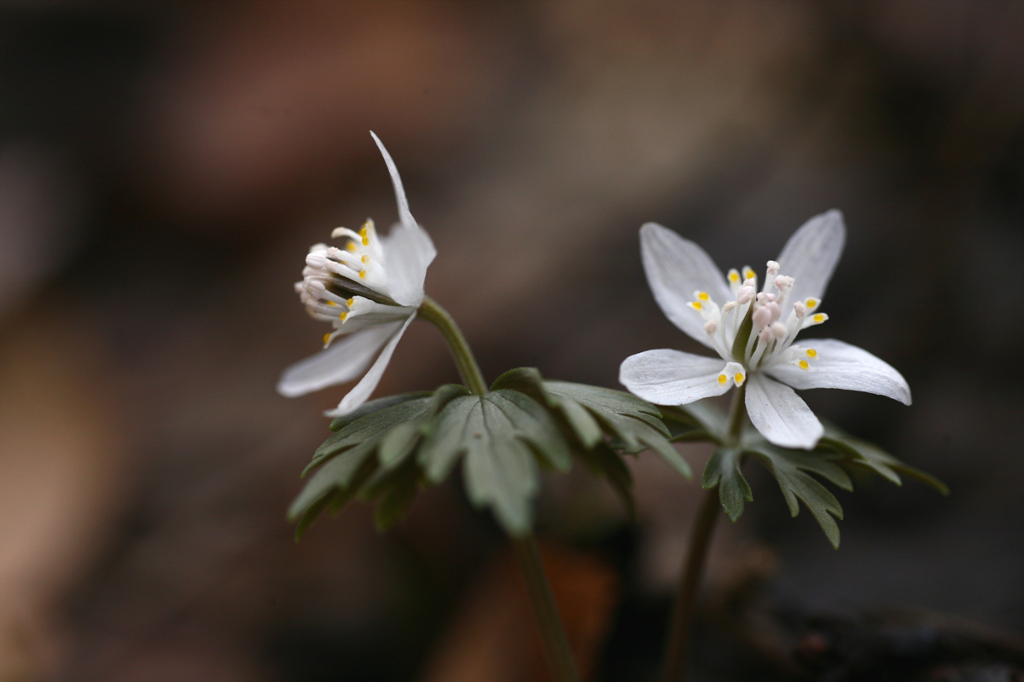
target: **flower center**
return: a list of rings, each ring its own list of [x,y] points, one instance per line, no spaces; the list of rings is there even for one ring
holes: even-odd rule
[[[295,283],[295,288],[310,315],[316,319],[332,323],[336,330],[324,336],[325,347],[337,336],[350,331],[344,324],[354,322],[353,318],[361,317],[366,321],[381,322],[406,316],[406,309],[395,302],[388,294],[383,245],[376,233],[373,221],[368,219],[358,232],[340,227],[332,231],[332,238],[344,237],[349,240],[342,249],[318,243],[310,249],[303,272],[303,281]]]
[[[763,369],[779,362],[785,362],[806,370],[812,370],[811,363],[819,357],[817,350],[793,345],[799,330],[825,322],[829,317],[819,311],[821,300],[813,297],[798,301],[789,300],[795,279],[780,273],[777,261],[767,261],[764,288],[758,293],[756,273],[750,267],[744,267],[741,275],[739,270],[731,269],[726,278],[734,299],[724,302],[721,308],[705,291],[694,291],[694,300],[687,304],[705,319],[704,330],[709,336],[716,351],[730,364],[738,364],[748,373]],[[738,386],[744,379],[743,373],[727,367],[719,377],[721,383],[733,379]]]

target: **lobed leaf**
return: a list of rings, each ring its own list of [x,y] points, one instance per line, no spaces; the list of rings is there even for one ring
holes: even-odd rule
[[[733,522],[737,520],[744,510],[744,502],[753,500],[751,488],[742,474],[741,469],[743,454],[742,449],[731,447],[718,447],[706,465],[702,479],[702,488],[711,490],[718,485],[720,501],[726,513]]]
[[[834,518],[843,519],[842,507],[833,494],[809,473],[813,473],[846,490],[852,490],[852,483],[844,470],[833,461],[834,454],[817,451],[813,452],[778,447],[763,441],[745,444],[744,450],[758,457],[775,476],[791,513],[795,517],[799,511],[798,500],[806,506],[820,525],[833,547],[838,548],[840,537],[839,530]]]
[[[853,437],[834,426],[826,423],[824,436],[819,442],[819,447],[839,453],[845,458],[840,462],[868,469],[898,486],[902,485],[901,473],[926,485],[947,496],[950,492],[948,486],[937,478],[905,463],[886,452],[876,445]]]

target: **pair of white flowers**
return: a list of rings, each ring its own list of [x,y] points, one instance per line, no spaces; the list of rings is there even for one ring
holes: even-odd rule
[[[841,213],[832,211],[811,219],[790,238],[776,262],[769,260],[760,292],[756,273],[748,267],[723,275],[703,249],[658,224],[646,223],[640,232],[642,258],[649,285],[664,314],[686,334],[718,353],[719,359],[666,349],[652,350],[629,357],[621,364],[620,381],[634,394],[656,404],[679,406],[745,386],[745,408],[752,423],[768,441],[784,447],[814,448],[824,428],[794,389],[838,388],[876,393],[910,404],[910,389],[900,373],[863,349],[831,339],[794,343],[800,330],[828,320],[820,310],[822,299],[846,239]],[[370,219],[358,232],[339,227],[331,235],[347,239],[342,249],[319,244],[312,246],[297,290],[310,315],[335,327],[324,339],[325,350],[287,369],[277,387],[285,396],[296,396],[364,376],[328,416],[348,414],[364,403],[377,386],[397,344],[423,302],[425,273],[437,253],[428,235],[412,216],[396,166],[377,136],[371,133],[385,160],[394,186],[400,219],[386,238],[377,234]]]

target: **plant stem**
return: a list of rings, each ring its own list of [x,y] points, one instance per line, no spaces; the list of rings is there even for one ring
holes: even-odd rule
[[[733,446],[738,444],[741,436],[743,424],[746,417],[745,402],[745,396],[746,384],[738,387],[734,393],[730,410],[728,438],[728,445]]]
[[[554,679],[558,682],[578,682],[579,678],[575,664],[544,568],[536,543],[532,535],[522,537],[512,537],[511,541],[520,572],[528,591],[532,608],[540,633],[544,652]]]
[[[706,491],[691,531],[687,557],[680,579],[672,616],[671,627],[667,642],[662,682],[678,682],[682,679],[687,659],[686,655],[698,592],[715,523],[719,515],[719,492],[714,488]],[[745,416],[745,386],[740,386],[734,393],[730,414],[727,445],[734,446],[738,444]]]
[[[467,342],[454,320],[442,307],[429,297],[425,297],[418,311],[422,318],[434,324],[440,331],[451,351],[463,379],[474,394],[481,396],[487,394],[487,387],[479,367]]]
[[[518,566],[528,592],[533,611],[540,633],[544,652],[556,682],[578,682],[579,678],[552,592],[534,538],[530,535],[523,537],[512,537],[511,541]],[[478,365],[466,340],[453,319],[444,309],[429,297],[425,297],[418,311],[422,318],[436,326],[449,346],[463,379],[474,394],[484,396],[487,392],[487,386]]]

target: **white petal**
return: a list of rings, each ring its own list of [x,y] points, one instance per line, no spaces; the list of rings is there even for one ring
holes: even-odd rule
[[[388,294],[397,303],[404,306],[419,307],[424,297],[424,282],[427,269],[436,255],[436,250],[429,236],[424,229],[417,224],[396,224],[385,242],[388,279]]]
[[[770,442],[778,446],[795,448],[812,449],[823,434],[823,427],[805,402],[790,388],[758,373],[749,377],[747,385],[745,402],[749,418],[758,431]]]
[[[414,318],[415,314],[409,317],[393,334],[384,346],[372,367],[341,401],[336,409],[326,412],[326,416],[333,417],[342,416],[355,410],[365,402],[376,388],[384,372],[399,341],[407,328]],[[391,329],[395,329],[395,325],[388,325]]]
[[[861,348],[834,339],[801,339],[800,348],[810,348],[816,351],[816,360],[811,362],[808,371],[786,364],[774,365],[765,371],[772,376],[797,389],[834,388],[867,392],[889,397],[907,405],[911,405],[911,393],[907,382],[899,372],[887,363]]]
[[[668,349],[646,351],[629,357],[621,363],[619,380],[629,391],[646,400],[660,405],[682,405],[707,397],[721,395],[732,387],[732,382],[718,383],[724,366],[722,360]]]
[[[417,307],[422,303],[426,270],[436,255],[436,250],[428,234],[414,219],[409,209],[408,202],[401,179],[394,161],[376,134],[371,130],[371,134],[385,161],[393,183],[401,223],[394,226],[385,242],[388,277],[388,295],[398,304]]]
[[[371,130],[371,135],[383,156],[392,180],[397,201],[400,220],[402,224],[417,224],[410,212],[403,185],[395,163],[383,144],[375,133]]]
[[[693,300],[694,290],[706,291],[720,306],[732,298],[724,276],[708,255],[697,245],[662,226],[654,223],[647,223],[640,228],[641,253],[643,264],[649,285],[657,302],[668,319],[691,337],[708,347],[713,347],[710,337],[704,330],[704,321],[699,314],[686,305]]]
[[[845,229],[842,214],[837,210],[831,210],[809,220],[790,237],[778,258],[781,273],[794,278],[793,288],[788,298],[789,301],[802,301],[810,297],[822,299],[828,283],[842,252],[845,242]]]
[[[287,397],[295,397],[333,385],[350,381],[360,375],[368,366],[380,349],[403,322],[397,322],[368,328],[357,332],[331,345],[328,349],[297,363],[286,369],[277,385],[278,392]]]

